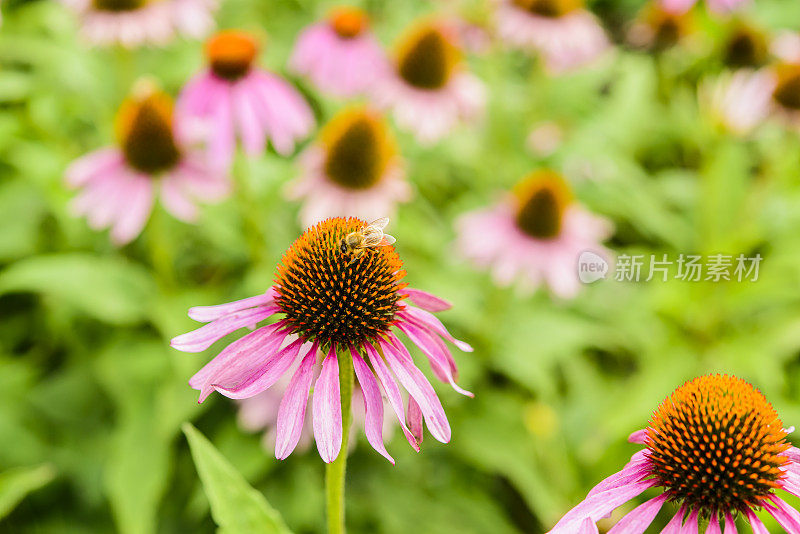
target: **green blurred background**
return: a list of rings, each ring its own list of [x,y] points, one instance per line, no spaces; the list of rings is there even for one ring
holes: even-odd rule
[[[620,45],[611,57],[578,72],[550,79],[531,58],[493,43],[485,53],[468,56],[470,67],[487,84],[489,99],[484,121],[460,128],[434,148],[420,148],[408,134],[397,133],[415,195],[390,223],[411,284],[453,301],[454,308],[440,316],[454,334],[476,346],[473,354],[456,354],[464,386],[477,394],[472,400],[436,384],[454,431],[448,446],[428,438],[416,455],[398,433],[387,447],[398,463],[394,468],[360,439],[348,465],[347,512],[350,532],[485,533],[545,532],[600,479],[620,469],[637,448],[625,441],[630,432],[643,428],[656,405],[685,380],[707,372],[729,372],[749,380],[763,391],[789,427],[800,419],[800,137],[773,123],[744,140],[721,133],[698,106],[697,83],[720,74],[719,50],[727,24],[700,11],[691,38],[656,56]],[[157,207],[143,235],[121,250],[69,213],[63,171],[73,159],[113,141],[113,115],[137,77],[153,74],[173,96],[203,62],[201,43],[181,39],[164,49],[88,49],[77,40],[75,16],[55,1],[4,1],[0,37],[0,533],[162,533],[213,532],[216,528],[180,425],[190,420],[283,517],[296,534],[324,531],[323,464],[313,448],[279,463],[260,444],[261,436],[237,428],[235,403],[215,394],[201,406],[185,381],[214,353],[186,354],[169,349],[168,339],[196,327],[186,316],[188,306],[226,302],[258,293],[270,285],[279,256],[302,230],[297,222],[298,204],[284,199],[284,184],[298,173],[295,162],[270,152],[256,160],[237,159],[233,175],[251,192],[205,208],[198,226],[179,223]],[[615,231],[607,246],[618,254],[762,254],[760,278],[756,283],[597,282],[572,301],[558,301],[542,290],[530,296],[495,287],[489,277],[454,254],[454,218],[491,203],[529,171],[544,166],[563,171],[585,207],[614,221]],[[239,27],[267,35],[261,64],[282,73],[298,30],[323,16],[331,5],[307,0],[224,0],[217,18],[219,27]],[[460,15],[480,24],[491,10],[489,2],[366,1],[380,40],[387,45],[417,16],[432,13]],[[741,16],[765,29],[800,29],[800,5],[794,0],[757,0]],[[639,0],[601,0],[590,4],[617,41],[643,5]],[[556,121],[565,133],[555,153],[539,158],[525,147],[529,131],[543,121]],[[322,124],[342,106],[296,79]],[[650,531],[658,532],[675,509],[667,505]],[[256,221],[260,236],[248,227],[247,216]],[[771,532],[781,530],[765,517]]]

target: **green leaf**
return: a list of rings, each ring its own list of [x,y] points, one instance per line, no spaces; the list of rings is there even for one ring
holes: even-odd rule
[[[155,285],[145,270],[138,266],[116,258],[99,257],[87,254],[73,253],[33,257],[13,264],[0,274],[0,294],[15,292],[32,292],[41,294],[65,303],[99,320],[114,324],[128,324],[135,323],[145,318],[155,291]]]
[[[0,473],[0,519],[8,515],[14,508],[26,495],[48,484],[55,476],[55,471],[54,467],[48,464],[44,464],[34,467],[28,467],[16,468]]]
[[[255,490],[194,426],[186,422],[182,427],[191,448],[192,455],[211,507],[212,515],[222,534],[231,534],[244,532],[256,534],[287,534],[291,532],[283,521],[279,513],[271,507],[262,494]]]

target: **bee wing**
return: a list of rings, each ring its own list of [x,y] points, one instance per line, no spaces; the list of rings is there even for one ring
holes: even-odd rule
[[[366,247],[370,247],[379,246],[384,238],[384,234],[379,231],[374,232],[365,233],[364,237],[363,246]]]
[[[389,219],[388,217],[384,217],[375,220],[370,223],[369,223],[368,227],[380,230],[382,231],[388,224],[389,223]]]
[[[393,244],[397,241],[396,240],[393,236],[387,234],[383,234],[383,238],[378,245],[379,246],[388,246]]]

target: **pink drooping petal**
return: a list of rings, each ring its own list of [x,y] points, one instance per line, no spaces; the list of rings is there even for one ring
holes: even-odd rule
[[[223,316],[191,332],[177,336],[170,341],[172,347],[185,352],[201,352],[223,337],[241,328],[248,327],[261,321],[278,312],[278,307],[273,305],[266,306],[262,305],[255,308],[244,310]]]
[[[313,343],[292,378],[280,403],[276,426],[276,432],[275,455],[277,459],[285,459],[293,452],[302,434],[309,393],[314,375],[313,369],[316,362],[318,344]]]
[[[375,450],[385,457],[394,465],[394,459],[387,453],[383,440],[383,402],[377,381],[369,367],[355,349],[351,345],[350,350],[353,357],[354,368],[363,397],[365,412],[365,419],[364,423],[365,433],[369,442]]]
[[[252,332],[227,346],[223,351],[197,372],[189,381],[189,385],[194,389],[200,390],[200,403],[214,390],[211,386],[212,383],[219,382],[218,378],[225,375],[226,371],[229,367],[241,364],[248,365],[256,365],[261,359],[264,353],[278,349],[287,337],[288,331],[281,328],[281,323],[266,326]]]
[[[406,358],[389,342],[381,342],[381,347],[389,365],[401,384],[417,402],[423,414],[426,423],[434,438],[443,443],[449,442],[451,435],[450,427],[442,406],[435,392],[425,376],[421,372],[410,360]]]
[[[725,534],[738,534],[736,525],[734,519],[730,513],[725,513],[725,528],[724,530]]]
[[[193,319],[200,322],[208,322],[216,320],[223,316],[238,312],[253,307],[270,304],[274,301],[276,294],[274,289],[270,288],[263,294],[254,296],[224,304],[209,306],[197,306],[193,307],[188,310],[188,316]]]
[[[771,495],[770,499],[775,506],[765,503],[765,509],[772,515],[785,531],[791,534],[800,534],[800,513],[784,501],[775,495]]]
[[[408,317],[410,321],[421,325],[435,332],[449,341],[461,350],[465,352],[472,352],[473,348],[468,344],[453,337],[437,317],[436,317],[429,312],[413,306],[406,306],[398,315],[404,315]]]
[[[699,521],[699,513],[697,510],[693,510],[688,517],[685,522],[681,529],[681,534],[698,534],[699,526],[698,519]]]
[[[124,159],[121,152],[117,147],[100,149],[83,156],[72,163],[67,169],[65,173],[65,180],[68,186],[75,188],[84,186],[97,178],[101,178],[108,173],[124,164]]]
[[[430,312],[438,312],[447,310],[453,307],[451,303],[432,294],[421,290],[410,288],[406,288],[402,291],[407,294],[410,301],[420,308],[421,308]]]
[[[586,518],[581,524],[576,534],[598,534],[599,532],[595,522],[590,519],[591,518]]]
[[[632,511],[625,515],[607,534],[641,534],[645,532],[661,509],[668,496],[664,493],[638,506]]]
[[[681,506],[677,513],[673,517],[664,529],[663,529],[661,534],[680,534],[682,530],[683,526],[683,520],[685,516],[686,512],[685,506]]]
[[[121,246],[129,242],[139,235],[146,223],[152,210],[155,195],[152,181],[148,177],[137,176],[130,185],[128,203],[124,212],[119,215],[111,230],[110,236],[113,243],[117,246]]]
[[[423,415],[418,403],[414,400],[413,396],[409,396],[408,403],[407,423],[411,431],[418,443],[422,443],[424,438],[423,421]]]
[[[216,91],[218,93],[214,101],[213,114],[209,117],[211,121],[210,125],[211,129],[209,143],[209,160],[214,168],[225,169],[229,167],[235,152],[236,140],[233,122],[234,114],[231,90],[229,84],[220,84]]]
[[[342,421],[339,374],[338,362],[335,347],[331,346],[328,353],[323,362],[322,370],[315,384],[313,398],[313,420],[314,434],[318,450],[323,460],[327,463],[334,461],[338,456],[342,445]]]
[[[723,534],[719,522],[718,515],[716,512],[711,514],[708,527],[705,534]]]
[[[194,203],[183,189],[179,178],[174,175],[168,175],[162,179],[161,188],[161,200],[164,207],[171,215],[177,219],[188,223],[192,223],[196,221],[199,215],[198,206]]]
[[[405,412],[401,393],[395,380],[382,357],[371,344],[367,343],[364,346],[371,364],[383,388],[406,438],[415,451],[419,452],[419,445],[405,423]]]
[[[283,376],[296,360],[301,348],[306,342],[302,339],[297,339],[278,352],[272,350],[262,352],[260,362],[250,362],[246,365],[238,365],[241,360],[235,360],[229,368],[225,370],[224,374],[214,380],[211,386],[223,395],[233,399],[245,399],[258,394],[269,388]]]
[[[232,88],[232,101],[234,114],[242,141],[243,148],[250,156],[256,156],[263,152],[266,146],[266,127],[258,121],[257,104],[253,102],[253,93],[247,78],[246,78]]]
[[[587,497],[636,482],[640,481],[648,476],[650,472],[650,467],[646,455],[646,451],[642,450],[633,455],[630,462],[620,471],[608,477],[599,483],[588,493]]]
[[[410,340],[422,350],[424,354],[428,357],[432,367],[440,379],[449,383],[453,389],[465,396],[474,397],[474,394],[458,386],[451,371],[450,360],[448,357],[446,346],[434,335],[430,334],[427,330],[417,327],[412,324],[399,321],[395,325],[408,336]],[[399,340],[394,345],[405,348]]]
[[[745,514],[750,524],[754,534],[770,534],[766,527],[750,508],[745,510]]]
[[[647,431],[646,429],[642,429],[634,432],[628,436],[628,441],[631,443],[640,444],[644,444],[646,439]]]
[[[550,534],[572,534],[586,518],[590,518],[593,522],[605,517],[618,507],[636,497],[649,488],[655,486],[656,482],[649,480],[643,480],[601,492],[587,498],[567,513],[562,518],[550,532]]]

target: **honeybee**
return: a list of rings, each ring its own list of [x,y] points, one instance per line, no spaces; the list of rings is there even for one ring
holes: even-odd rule
[[[352,263],[359,258],[371,247],[387,246],[392,244],[397,240],[392,236],[384,233],[383,230],[389,222],[389,218],[384,217],[371,222],[361,230],[349,233],[341,240],[339,245],[340,251],[344,254],[350,254],[351,258],[348,264]]]

